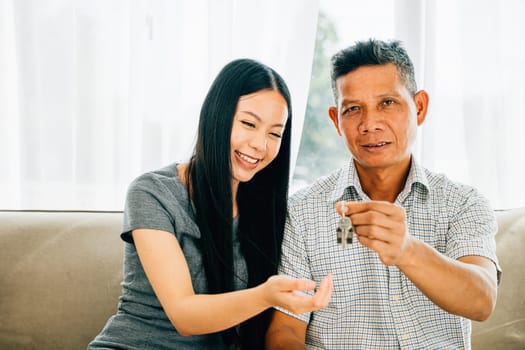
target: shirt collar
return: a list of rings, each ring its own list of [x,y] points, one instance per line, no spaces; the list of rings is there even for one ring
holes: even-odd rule
[[[340,169],[340,175],[337,180],[336,185],[330,197],[331,201],[334,203],[343,199],[346,199],[345,192],[353,190],[362,197],[364,195],[367,197],[364,193],[361,186],[360,182],[359,177],[356,170],[353,158],[351,158],[349,162],[344,167]]]
[[[353,158],[347,163],[347,165],[340,169],[340,175],[337,180],[336,185],[330,196],[331,201],[335,203],[340,200],[347,199],[346,192],[355,191],[358,196],[365,200],[369,200],[369,197],[363,192],[355,166]],[[428,180],[424,168],[412,157],[410,170],[404,188],[398,196],[397,201],[403,202],[412,190],[415,190],[420,192],[426,196],[428,193]]]
[[[404,188],[398,196],[396,202],[403,203],[406,198],[407,198],[411,191],[415,191],[419,193],[424,196],[425,201],[428,196],[429,190],[429,186],[428,181],[425,170],[414,158],[412,155],[411,160],[411,166]]]

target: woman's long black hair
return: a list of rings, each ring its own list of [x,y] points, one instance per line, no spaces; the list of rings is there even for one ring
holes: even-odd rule
[[[265,281],[270,276],[276,274],[280,256],[286,211],[289,176],[291,136],[291,100],[288,88],[280,75],[269,67],[251,59],[239,59],[231,62],[222,69],[212,84],[201,109],[196,146],[188,168],[188,187],[196,212],[196,220],[201,232],[201,245],[209,293],[220,293],[232,291],[234,278],[232,228],[232,207],[231,130],[238,101],[241,96],[264,90],[276,90],[283,96],[287,103],[288,115],[278,154],[274,160],[249,181],[240,183],[237,195],[239,215],[239,235],[241,242],[241,250],[246,260],[248,272],[248,287],[253,287]],[[263,349],[265,333],[269,323],[270,309],[241,324],[241,344],[243,349]],[[237,337],[233,328],[221,332],[226,343],[231,343]]]

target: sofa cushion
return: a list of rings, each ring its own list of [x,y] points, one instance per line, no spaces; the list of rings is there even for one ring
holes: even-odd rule
[[[62,212],[0,211],[0,345],[0,349],[37,349],[42,350],[85,349],[88,343],[101,329],[109,317],[115,313],[121,289],[123,246],[120,236],[122,213],[106,212]],[[499,231],[496,237],[499,261],[503,271],[496,308],[492,316],[485,322],[473,322],[472,346],[474,350],[495,349],[525,349],[525,273],[521,270],[525,264],[525,207],[508,211],[498,212]]]
[[[101,329],[109,316],[116,311],[122,275],[123,244],[119,237],[122,213],[93,212],[9,212],[0,212],[0,286],[0,349],[85,349],[88,343]]]
[[[499,229],[496,239],[497,243],[497,253],[503,273],[498,291],[498,298],[496,308],[490,318],[483,322],[473,322],[472,347],[475,350],[489,349],[494,350],[525,349],[525,274],[524,270],[525,264],[525,208],[497,212]]]

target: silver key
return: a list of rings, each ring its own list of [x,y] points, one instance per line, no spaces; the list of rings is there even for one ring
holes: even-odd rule
[[[346,210],[343,203],[343,215],[340,220],[336,231],[337,239],[337,244],[342,244],[342,248],[345,249],[347,244],[353,244],[353,228],[352,223],[350,218],[345,216],[344,211]]]

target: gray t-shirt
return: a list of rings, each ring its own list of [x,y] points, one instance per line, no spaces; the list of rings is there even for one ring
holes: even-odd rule
[[[188,200],[188,192],[179,179],[176,164],[138,177],[129,187],[127,196],[121,237],[125,241],[124,260],[124,276],[122,284],[122,293],[119,304],[117,314],[111,317],[99,335],[89,344],[88,349],[178,349],[227,349],[219,334],[214,334],[185,337],[179,335],[167,317],[144,272],[131,236],[131,230],[142,228],[161,230],[171,232],[176,236],[185,256],[190,272],[195,293],[203,294],[208,292],[206,276],[198,243],[200,232],[195,220],[195,215],[193,207]],[[234,264],[236,289],[246,288],[247,274],[246,263],[240,251],[237,219],[234,222]]]

